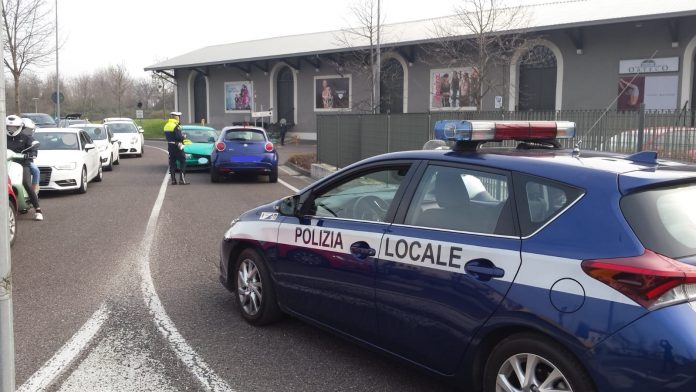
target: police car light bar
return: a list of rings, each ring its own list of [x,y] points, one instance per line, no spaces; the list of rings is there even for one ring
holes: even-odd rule
[[[442,120],[435,123],[435,138],[448,141],[478,141],[482,142],[489,141],[518,140],[536,140],[569,139],[575,136],[576,127],[574,122],[562,121],[480,121],[454,120]]]

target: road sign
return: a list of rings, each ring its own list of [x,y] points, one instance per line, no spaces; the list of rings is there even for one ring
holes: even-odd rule
[[[143,110],[136,110],[136,118],[141,119],[145,118],[144,117],[144,115]]]
[[[56,92],[53,92],[50,98],[51,100],[54,104],[58,102],[58,97]],[[60,93],[60,103],[63,103],[64,99],[64,94],[62,93]]]
[[[252,118],[271,117],[273,116],[272,111],[264,111],[260,112],[252,112]]]

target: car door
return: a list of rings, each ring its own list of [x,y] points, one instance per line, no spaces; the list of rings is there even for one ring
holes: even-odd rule
[[[520,266],[520,240],[511,198],[512,188],[509,174],[470,167],[431,162],[423,170],[423,174],[409,188],[393,224],[383,238],[378,257],[376,275],[376,306],[381,345],[390,351],[445,374],[452,374],[458,366],[469,343],[480,326],[490,317],[505,295]]]
[[[87,167],[87,175],[89,179],[93,178],[97,175],[101,162],[98,149],[89,135],[85,131],[81,130],[79,133],[82,147],[85,155],[85,163]],[[87,147],[88,144],[91,145],[91,149]]]
[[[303,205],[299,217],[286,217],[279,227],[276,279],[281,303],[295,313],[362,339],[373,340],[376,334],[374,299],[375,267],[375,257],[379,250],[382,237],[388,228],[404,187],[412,173],[413,162],[401,161],[377,164],[350,171],[302,195]]]

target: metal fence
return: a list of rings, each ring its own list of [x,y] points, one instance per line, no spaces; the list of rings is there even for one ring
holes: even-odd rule
[[[528,121],[543,120],[572,121],[576,123],[577,129],[575,138],[563,142],[564,147],[573,147],[581,141],[581,149],[629,153],[645,150],[657,150],[659,157],[696,163],[696,111],[645,111],[564,110],[560,111],[511,112],[507,111],[443,112],[397,114],[337,114],[317,116],[317,161],[339,167],[344,167],[361,159],[388,152],[421,149],[424,143],[431,139],[433,127],[436,121],[446,119],[475,120],[523,120]]]

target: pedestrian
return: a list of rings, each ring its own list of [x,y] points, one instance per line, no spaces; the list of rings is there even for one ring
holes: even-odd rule
[[[15,115],[11,115],[6,118],[7,149],[19,154],[24,154],[24,158],[17,161],[22,165],[23,171],[22,184],[28,194],[31,204],[34,208],[35,212],[34,220],[39,221],[43,220],[42,211],[40,207],[38,197],[31,184],[31,173],[30,166],[31,162],[37,153],[36,149],[33,145],[34,139],[32,136],[22,133],[24,123],[22,119]]]
[[[284,146],[284,142],[288,127],[286,118],[282,118],[280,121],[280,142],[281,146]]]
[[[183,144],[185,137],[181,130],[180,121],[181,112],[171,112],[170,117],[164,127],[164,131],[165,137],[168,143],[169,163],[169,168],[172,185],[189,185],[185,178],[186,163],[185,154],[183,150],[184,145]],[[178,183],[176,177],[176,165],[178,161],[180,172]]]

